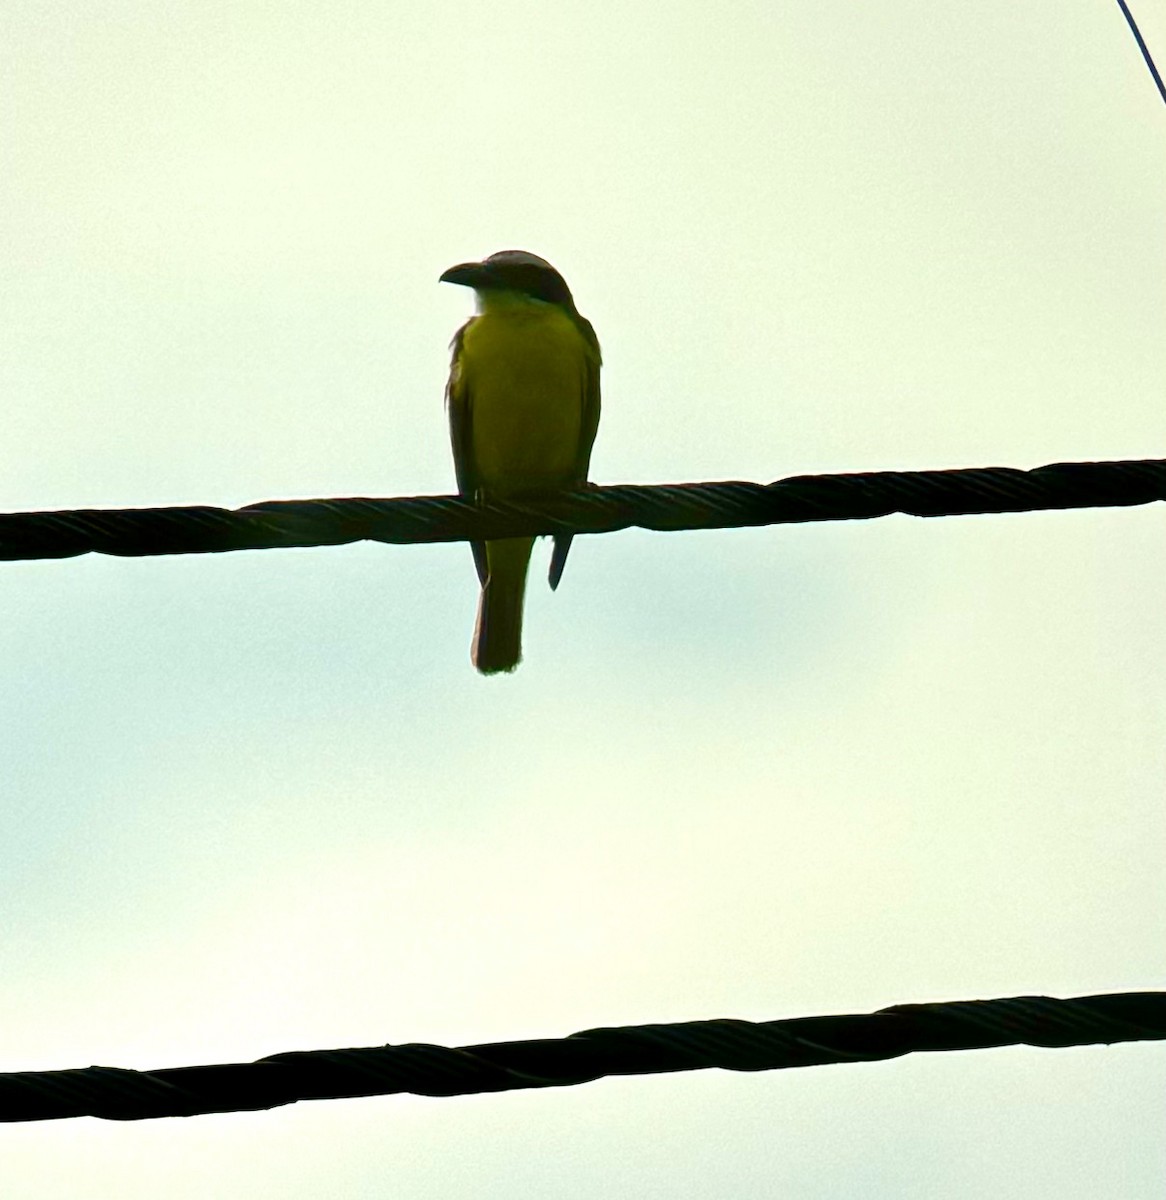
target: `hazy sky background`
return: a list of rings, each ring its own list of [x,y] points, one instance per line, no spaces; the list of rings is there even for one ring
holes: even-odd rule
[[[544,546],[532,573],[524,664],[513,678],[479,679],[467,661],[477,584],[467,546],[375,546],[193,557],[2,564],[0,1003],[3,1070],[252,1060],[282,1050],[415,1041],[456,1044],[565,1034],[594,1025],[862,1011],[896,1002],[1161,988],[1166,935],[1164,509],[1154,508],[579,539],[560,592],[546,592]],[[31,3],[9,0],[0,15],[1,507],[12,510],[446,492],[454,485],[441,398],[450,338],[472,297],[436,281],[447,265],[513,246],[545,254],[564,272],[605,347],[604,414],[592,466],[597,482],[674,481],[1164,455],[1166,114],[1113,0],[652,3]],[[721,1197],[1159,1197],[1166,1166],[1161,1046],[1013,1049],[747,1076],[716,1072],[604,1081],[578,1088],[447,1100],[395,1097],[128,1125],[87,1120],[6,1127],[0,1135],[5,1200],[88,1197]],[[1166,18],[1138,3],[1145,37],[1166,62]]]

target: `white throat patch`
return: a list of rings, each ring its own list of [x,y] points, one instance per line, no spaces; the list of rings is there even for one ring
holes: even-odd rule
[[[544,309],[549,306],[549,302],[533,297],[526,293],[515,290],[491,288],[491,289],[475,290],[476,308],[478,313],[515,311],[535,308]]]

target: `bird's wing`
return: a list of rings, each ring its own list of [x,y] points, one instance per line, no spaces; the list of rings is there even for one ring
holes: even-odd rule
[[[585,318],[577,316],[578,327],[588,346],[588,352],[585,363],[584,390],[579,453],[577,464],[576,482],[581,484],[587,481],[590,459],[600,417],[600,373],[602,358],[599,343],[592,325]]]
[[[450,428],[451,444],[459,493],[470,501],[476,498],[480,484],[472,456],[472,399],[462,366],[462,346],[465,333],[475,318],[471,319],[457,331],[451,343],[452,352],[450,373],[445,392]],[[475,541],[470,543],[480,583],[485,584],[488,576],[485,542]]]
[[[602,358],[598,340],[590,321],[574,312],[573,319],[587,346],[588,352],[585,359],[580,437],[573,482],[577,485],[585,484],[588,475],[590,459],[600,417],[600,373]],[[564,570],[573,535],[555,536],[548,578],[551,589],[556,589]]]

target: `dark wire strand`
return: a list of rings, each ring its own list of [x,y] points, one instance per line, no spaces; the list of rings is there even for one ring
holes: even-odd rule
[[[1166,459],[1106,462],[1058,463],[1027,470],[997,467],[922,471],[894,471],[793,477],[769,484],[742,482],[596,487],[505,502],[479,503],[457,496],[291,500],[263,502],[232,510],[208,506],[137,509],[91,509],[0,514],[0,560],[60,558],[92,553],[126,556],[215,553],[239,550],[336,545],[368,540],[399,544],[558,534],[603,533],[634,527],[658,531],[715,529],[823,521],[872,519],[896,513],[926,517],[1141,505],[1166,499]]]
[[[1166,88],[1154,62],[1148,46],[1144,40],[1134,17],[1125,0],[1116,0],[1122,11],[1163,101],[1166,102]]]
[[[408,1094],[437,1097],[576,1085],[607,1077],[711,1069],[751,1072],[893,1059],[911,1053],[965,1050],[1018,1045],[1052,1048],[1166,1039],[1166,992],[1102,994],[1069,999],[1027,996],[1000,999],[898,1005],[867,1014],[814,1016],[764,1022],[724,1019],[587,1030],[564,1038],[453,1047],[417,1044],[281,1053],[252,1062],[139,1071],[106,1067],[0,1074],[0,1122],[22,1122],[86,1116],[123,1121],[268,1109],[300,1101]]]

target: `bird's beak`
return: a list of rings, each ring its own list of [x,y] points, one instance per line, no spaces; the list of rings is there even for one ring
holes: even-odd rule
[[[477,287],[487,280],[490,271],[482,262],[467,262],[452,267],[447,270],[439,277],[439,281],[452,283],[470,287]]]

